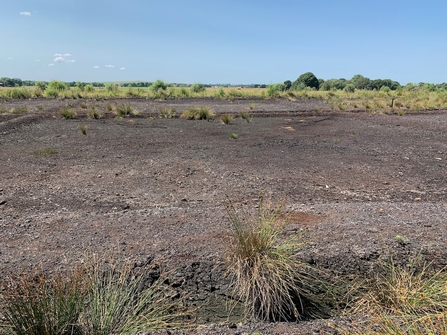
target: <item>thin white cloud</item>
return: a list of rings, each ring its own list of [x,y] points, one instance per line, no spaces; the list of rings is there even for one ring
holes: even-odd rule
[[[100,66],[94,66],[94,69],[96,69],[100,68]]]
[[[15,58],[12,57],[8,57],[8,60],[13,60]]]
[[[54,64],[52,63],[47,66],[54,66]]]
[[[65,58],[60,56],[59,56],[55,58],[54,61],[55,62],[64,62],[65,60]]]
[[[113,65],[105,65],[106,68],[115,68],[115,66]]]
[[[39,62],[41,61],[37,59],[34,61]]]
[[[125,67],[121,67],[120,70],[125,70]]]
[[[66,57],[71,57],[72,55],[68,53],[67,53],[62,56]]]
[[[75,63],[76,61],[77,60],[73,60],[69,59],[71,60],[66,60],[67,63]]]
[[[23,11],[19,13],[21,14],[19,15],[24,16],[31,16],[31,13],[27,11]]]

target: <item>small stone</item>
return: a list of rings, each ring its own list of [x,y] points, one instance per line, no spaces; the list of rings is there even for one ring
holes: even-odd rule
[[[421,199],[422,198],[418,197],[413,200],[415,201],[421,201]]]
[[[1,198],[0,199],[0,205],[2,205],[6,204],[6,200]]]

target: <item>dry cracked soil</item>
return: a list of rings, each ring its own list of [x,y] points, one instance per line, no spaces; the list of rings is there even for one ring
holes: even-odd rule
[[[308,240],[301,253],[302,259],[320,268],[339,274],[369,273],[381,257],[391,254],[404,263],[411,255],[419,254],[441,266],[445,266],[447,226],[446,211],[447,113],[443,111],[398,115],[334,112],[321,100],[241,100],[188,99],[157,102],[143,99],[109,100],[57,100],[35,99],[6,101],[0,103],[7,108],[26,106],[29,112],[21,115],[2,114],[0,120],[0,273],[5,274],[37,267],[51,271],[65,270],[80,262],[85,253],[111,254],[133,259],[142,267],[157,260],[173,270],[181,289],[188,293],[191,304],[203,307],[198,321],[208,325],[185,331],[167,331],[162,334],[249,334],[257,331],[262,334],[319,334],[332,332],[327,320],[313,320],[295,323],[239,323],[240,319],[228,320],[223,302],[228,290],[220,264],[228,247],[228,230],[232,228],[225,209],[227,197],[238,206],[255,209],[260,192],[274,201],[283,201],[290,218],[285,232],[290,235],[302,230]],[[159,112],[165,107],[176,108],[178,114],[188,106],[209,106],[218,114],[249,112],[253,118],[250,123],[239,117],[227,125],[217,119],[211,122],[159,117]],[[92,106],[105,112],[107,104],[118,104],[127,103],[142,113],[139,117],[117,119],[109,111],[99,120],[86,118],[86,110]],[[59,115],[58,109],[69,106],[77,111],[77,118],[66,120]],[[87,127],[86,135],[81,134],[80,125]],[[237,139],[230,139],[230,133],[238,134]]]

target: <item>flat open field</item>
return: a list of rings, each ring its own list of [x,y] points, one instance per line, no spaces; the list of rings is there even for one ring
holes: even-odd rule
[[[74,119],[63,119],[57,112],[68,100],[35,100],[3,102],[6,109],[26,105],[30,112],[20,115],[0,115],[0,274],[38,266],[50,270],[65,269],[77,264],[86,253],[104,254],[108,252],[139,260],[143,266],[147,260],[162,259],[171,268],[177,268],[185,289],[197,304],[206,304],[200,322],[224,323],[228,317],[219,304],[226,293],[221,269],[218,265],[227,249],[227,232],[231,227],[225,209],[227,196],[236,204],[254,210],[260,192],[274,200],[283,200],[291,218],[287,232],[304,231],[309,241],[302,251],[302,259],[319,267],[342,274],[370,272],[382,256],[392,254],[404,263],[410,255],[418,253],[442,266],[447,262],[447,111],[398,115],[332,112],[322,101],[246,100],[223,101],[210,99],[192,99],[151,102],[141,99],[69,102],[79,115]],[[320,320],[295,324],[261,324],[233,329],[224,326],[202,331],[211,334],[234,334],[257,330],[264,334],[305,334],[327,330],[327,321]],[[254,118],[250,124],[239,117],[226,126],[218,119],[209,122],[156,117],[163,107],[176,108],[178,113],[192,105],[210,106],[217,114],[249,112]],[[127,102],[142,113],[139,117],[116,119],[106,109],[107,104],[119,104]],[[93,105],[106,113],[101,120],[88,119],[81,103]],[[406,243],[397,243],[396,235],[404,236]],[[86,136],[80,132],[80,125],[87,126]],[[230,139],[230,133],[238,134],[238,139]]]

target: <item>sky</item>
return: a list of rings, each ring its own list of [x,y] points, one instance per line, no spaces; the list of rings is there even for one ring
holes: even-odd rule
[[[23,80],[52,80],[93,82],[116,81],[154,81],[158,79],[173,83],[271,84],[295,79],[304,72],[313,72],[319,79],[352,78],[356,73],[372,79],[393,79],[403,84],[424,82],[437,83],[447,82],[447,0],[378,0],[372,1],[350,0],[160,0],[0,0],[0,77],[19,78]]]

